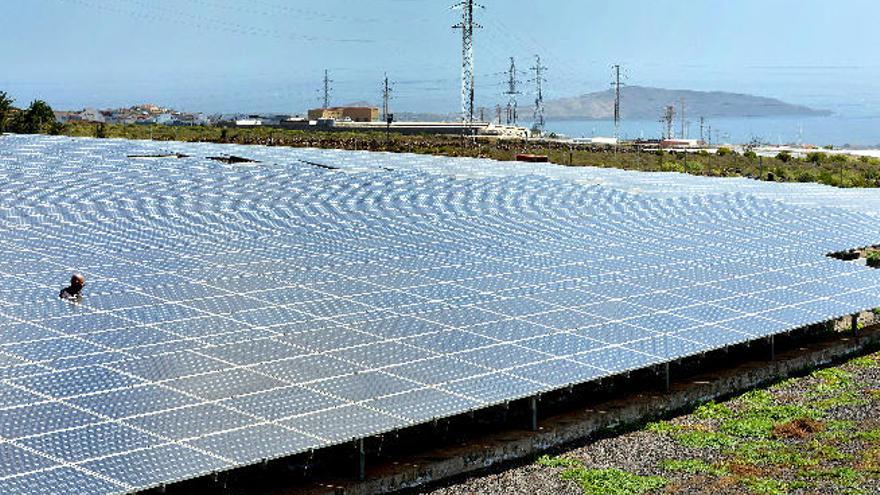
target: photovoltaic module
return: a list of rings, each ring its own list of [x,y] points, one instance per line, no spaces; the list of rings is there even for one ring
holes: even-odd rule
[[[349,151],[5,135],[0,138],[0,484],[0,493],[127,493],[375,435],[773,335],[880,306],[880,271],[828,258],[826,253],[880,243],[880,195],[877,191],[590,168]],[[77,305],[56,296],[74,270],[86,276],[85,298]],[[224,163],[207,157],[245,156],[254,162]]]

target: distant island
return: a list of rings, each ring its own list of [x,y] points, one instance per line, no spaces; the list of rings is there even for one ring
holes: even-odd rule
[[[680,103],[684,98],[686,115],[690,119],[727,117],[732,118],[793,116],[798,117],[831,115],[830,111],[810,108],[805,106],[787,103],[777,99],[751,95],[718,91],[677,90],[637,86],[624,86],[621,91],[621,115],[623,119],[644,120],[660,120],[667,105],[675,105],[676,117],[680,109]],[[608,120],[613,118],[614,100],[613,89],[579,96],[548,100],[545,104],[545,117],[549,120]],[[448,113],[412,112],[398,111],[394,113],[396,121],[455,121],[460,119],[460,115],[452,112]],[[529,122],[533,114],[533,106],[520,103],[519,113],[521,122]],[[479,108],[476,118],[480,117],[481,110],[485,120],[495,121],[496,112],[494,108]],[[365,101],[357,103],[369,106]]]
[[[678,113],[680,101],[684,98],[686,114],[693,118],[744,117],[815,116],[828,116],[831,112],[787,103],[776,99],[744,94],[715,91],[711,92],[687,90],[675,90],[636,86],[626,86],[621,89],[621,116],[625,119],[660,119],[667,105],[674,105]],[[548,120],[604,120],[613,118],[614,100],[613,89],[574,97],[551,100],[545,103],[545,115]]]

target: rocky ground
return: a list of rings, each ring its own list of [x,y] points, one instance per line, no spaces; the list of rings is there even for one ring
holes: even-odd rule
[[[530,464],[465,480],[459,483],[425,492],[434,495],[452,495],[482,493],[505,494],[553,494],[626,495],[669,493],[706,494],[859,494],[880,493],[880,353],[854,359],[840,366],[818,370],[806,377],[787,380],[765,389],[753,390],[726,402],[705,404],[689,415],[647,425],[641,430],[597,441],[557,455],[545,456]]]

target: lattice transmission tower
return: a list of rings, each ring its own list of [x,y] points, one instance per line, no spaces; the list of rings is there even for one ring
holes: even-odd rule
[[[474,71],[474,30],[483,27],[475,22],[474,9],[483,7],[470,0],[465,0],[452,7],[462,11],[461,21],[452,28],[462,30],[462,59],[461,82],[461,109],[462,117],[465,122],[470,123],[474,121],[475,100]]]
[[[333,81],[329,78],[329,70],[325,69],[324,73],[323,84],[323,108],[330,108],[331,95],[332,91],[331,85]]]
[[[547,69],[548,68],[542,65],[540,56],[536,55],[536,61],[535,66],[531,67],[535,74],[534,79],[530,82],[534,82],[536,86],[536,93],[533,128],[539,131],[543,132],[545,125],[544,107],[543,84],[547,80],[542,76]]]
[[[521,94],[518,88],[520,82],[517,78],[517,71],[514,57],[510,57],[510,66],[508,71],[507,90],[503,93],[508,96],[507,111],[507,117],[506,121],[507,125],[517,125],[518,108],[517,96]]]
[[[386,72],[385,73],[382,90],[382,120],[383,122],[387,121],[390,113],[390,100],[394,97],[392,96],[393,90],[393,86],[390,82]]]

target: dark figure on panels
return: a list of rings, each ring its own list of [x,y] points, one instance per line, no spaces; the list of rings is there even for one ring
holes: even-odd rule
[[[59,297],[66,300],[78,301],[82,299],[81,291],[85,285],[85,279],[81,274],[75,273],[71,277],[69,286],[61,290]]]

